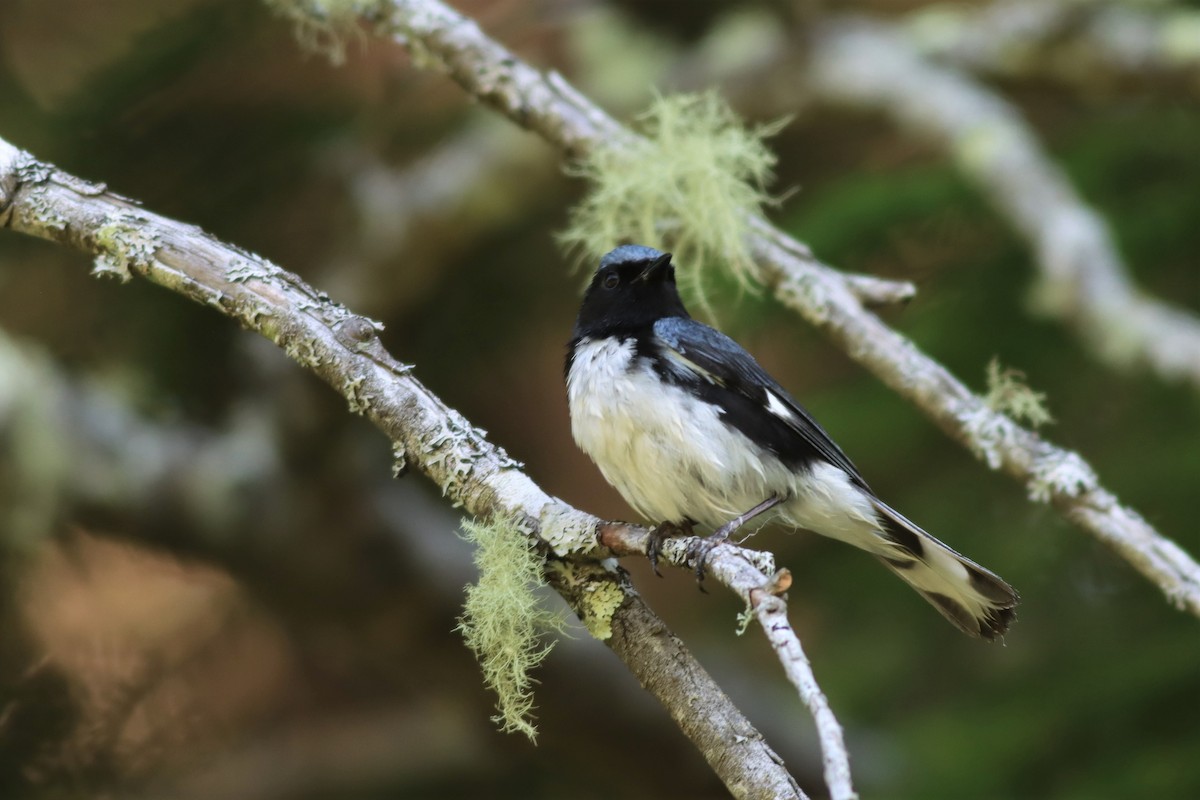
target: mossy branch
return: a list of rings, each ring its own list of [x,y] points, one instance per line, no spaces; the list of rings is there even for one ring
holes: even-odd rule
[[[0,226],[65,244],[92,255],[114,257],[119,272],[145,279],[213,309],[278,344],[291,358],[342,394],[351,410],[366,417],[391,438],[398,459],[429,476],[453,503],[480,517],[511,515],[525,534],[563,560],[565,568],[548,571],[547,581],[595,631],[664,706],[736,797],[804,797],[776,754],[691,655],[639,597],[621,571],[591,559],[612,554],[595,539],[601,521],[546,495],[503,451],[415,379],[410,368],[394,359],[379,342],[377,325],[339,305],[292,274],[255,255],[223,243],[192,226],[161,217],[124,198],[53,168],[0,139]],[[726,545],[710,557],[710,568],[745,560],[744,551]],[[674,550],[660,562],[687,567],[681,551]],[[777,649],[786,649],[791,628],[779,627]],[[111,226],[114,218],[125,220],[137,231],[125,231]]]
[[[949,435],[994,469],[1001,469],[1025,486],[1034,500],[1050,504],[1070,522],[1106,544],[1164,592],[1173,605],[1200,617],[1200,565],[1102,486],[1080,454],[1058,447],[994,410],[943,367],[865,308],[852,280],[816,260],[807,247],[756,215],[749,219],[748,244],[766,285],[772,288],[777,298],[824,332],[843,350],[924,412]],[[575,159],[601,147],[630,148],[637,138],[554,73],[544,75],[483,34],[475,23],[437,0],[390,0],[393,10],[390,27],[399,44],[418,46],[434,55],[449,76],[471,94],[520,125],[534,131]]]

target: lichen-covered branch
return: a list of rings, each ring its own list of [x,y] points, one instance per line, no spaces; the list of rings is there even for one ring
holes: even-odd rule
[[[1004,0],[980,7],[966,4],[937,4],[925,7],[906,17],[902,25],[908,39],[926,55],[974,72],[1014,77],[1045,76],[1086,87],[1121,76],[1146,77],[1195,76],[1200,67],[1200,10],[1172,4],[1106,2],[1098,0]],[[1190,85],[1200,88],[1194,79]]]
[[[378,341],[378,324],[354,314],[278,266],[248,252],[224,244],[193,226],[161,217],[96,185],[63,173],[0,139],[0,226],[69,245],[95,256],[94,273],[127,280],[136,275],[213,308],[276,343],[294,360],[319,376],[344,396],[351,411],[368,417],[394,443],[397,471],[411,464],[430,477],[450,500],[478,517],[491,517],[499,513],[518,517],[525,532],[538,538],[564,568],[549,571],[548,578],[592,631],[598,632],[683,726],[723,782],[739,797],[798,797],[803,796],[777,756],[677,639],[663,635],[666,630],[618,571],[589,559],[605,553],[595,536],[600,521],[545,494],[504,452],[412,377],[410,367],[395,360]],[[676,693],[681,680],[690,688],[689,694]]]
[[[1049,503],[1074,524],[1108,545],[1163,591],[1174,606],[1200,617],[1200,565],[1100,485],[1090,466],[1076,453],[1055,446],[990,407],[939,364],[864,308],[863,302],[843,275],[818,261],[807,247],[759,218],[750,219],[750,242],[766,281],[779,300],[826,333],[849,354],[938,423],[940,427],[993,469],[1002,469],[1025,486],[1033,500]],[[390,0],[394,11],[389,28],[422,62],[438,65],[466,90],[518,124],[537,133],[570,157],[597,147],[622,147],[632,135],[554,73],[544,75],[483,34],[475,23],[436,0]]]
[[[815,678],[800,641],[790,623],[783,594],[792,583],[788,570],[775,570],[773,555],[767,552],[742,550],[729,545],[722,545],[713,550],[706,567],[711,575],[746,600],[748,609],[759,622],[782,664],[786,675],[813,716],[822,746],[825,779],[832,798],[855,798],[842,730]],[[647,555],[649,531],[624,524],[614,523],[600,527],[600,541],[618,555]],[[693,542],[691,538],[669,540],[663,547],[663,556],[674,562],[687,560],[687,553]]]
[[[862,19],[823,23],[812,38],[808,83],[818,97],[830,102],[883,111],[906,128],[937,143],[951,155],[961,171],[976,184],[1032,246],[1041,276],[1034,292],[1035,306],[1043,313],[1064,320],[1099,358],[1115,367],[1146,366],[1165,379],[1185,381],[1200,390],[1200,320],[1194,314],[1139,292],[1130,278],[1103,219],[1082,201],[1069,181],[1044,152],[1018,110],[968,76],[922,58],[895,30]]]

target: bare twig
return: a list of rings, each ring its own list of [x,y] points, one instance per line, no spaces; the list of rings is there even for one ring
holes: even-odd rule
[[[788,620],[786,603],[780,595],[787,588],[768,576],[778,576],[771,553],[745,550],[725,543],[713,550],[706,567],[712,576],[742,597],[759,622],[782,664],[786,675],[813,716],[822,746],[825,780],[833,798],[855,798],[842,730],[815,678],[799,639]],[[608,524],[600,527],[600,541],[619,555],[646,555],[649,538],[649,531],[624,524]],[[696,542],[696,536],[671,539],[663,545],[663,556],[673,563],[687,562],[687,554]]]
[[[99,186],[63,173],[0,140],[0,226],[76,247],[96,257],[94,272],[127,280],[134,274],[211,307],[270,339],[341,393],[352,411],[366,416],[392,440],[399,468],[410,462],[438,484],[446,496],[475,516],[516,515],[527,531],[565,561],[548,573],[549,580],[593,630],[608,629],[607,642],[641,681],[663,703],[730,790],[738,797],[801,797],[802,793],[763,739],[690,654],[645,605],[620,571],[589,559],[605,553],[594,536],[600,521],[544,494],[508,456],[411,376],[409,367],[395,360],[379,343],[376,324],[334,303],[293,275],[251,253],[225,245],[196,228],[151,213]]]
[[[1200,565],[1100,485],[1090,466],[1076,453],[1055,446],[994,410],[941,366],[867,310],[841,273],[817,261],[807,247],[759,218],[751,219],[750,245],[778,299],[825,332],[849,354],[936,421],[942,429],[994,469],[1002,469],[1026,486],[1032,499],[1052,504],[1063,516],[1108,545],[1163,591],[1174,606],[1200,617]],[[476,24],[436,0],[392,0],[395,11],[391,24],[399,40],[440,65],[463,88],[518,124],[534,131],[572,157],[597,147],[624,147],[634,136],[576,91],[557,73],[544,75],[483,34]]]
[[[952,155],[960,170],[974,181],[1033,247],[1041,274],[1034,298],[1039,311],[1066,321],[1097,356],[1114,366],[1146,365],[1165,379],[1184,380],[1200,390],[1200,320],[1189,312],[1143,294],[1133,284],[1101,217],[1081,200],[1066,177],[1047,156],[1017,109],[967,76],[921,58],[893,29],[863,20],[827,22],[814,35],[808,79],[817,96],[832,102],[881,110],[912,131],[934,141]]]

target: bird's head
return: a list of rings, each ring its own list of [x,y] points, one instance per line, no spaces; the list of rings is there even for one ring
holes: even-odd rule
[[[575,336],[604,335],[646,327],[663,317],[688,316],[677,291],[674,268],[671,262],[671,255],[642,245],[622,245],[604,256],[585,293],[575,327]]]

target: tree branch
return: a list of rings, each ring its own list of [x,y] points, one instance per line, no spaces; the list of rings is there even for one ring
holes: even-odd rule
[[[451,500],[476,516],[516,515],[529,535],[536,536],[562,561],[547,573],[550,582],[584,621],[612,631],[605,641],[667,709],[705,756],[718,776],[737,797],[803,797],[774,752],[677,639],[643,602],[620,570],[591,560],[609,554],[595,539],[599,520],[544,494],[507,455],[410,375],[411,368],[393,359],[378,339],[376,324],[345,309],[288,272],[248,252],[224,244],[194,227],[149,212],[105,189],[61,172],[0,139],[0,226],[72,246],[95,256],[94,273],[126,280],[136,275],[209,306],[268,338],[344,396],[351,411],[365,416],[389,436],[395,449],[398,470],[411,463],[431,478]],[[726,559],[740,557],[733,547],[709,561],[715,575]],[[835,797],[854,797],[849,785],[830,787]],[[845,761],[845,749],[827,757]]]
[[[1032,500],[1050,503],[1067,519],[1109,546],[1164,592],[1173,606],[1200,617],[1200,565],[1102,487],[1090,466],[1077,453],[1055,446],[990,407],[940,365],[866,309],[842,274],[816,260],[807,247],[760,218],[753,218],[748,242],[777,298],[827,334],[850,355],[932,418],[940,427],[993,469],[1003,469],[1026,487]],[[520,125],[530,129],[572,157],[598,147],[626,147],[634,135],[588,101],[555,72],[544,75],[483,34],[475,23],[436,0],[390,0],[394,12],[388,25],[398,41],[447,72],[462,88]]]
[[[908,38],[923,54],[970,71],[1012,77],[1047,76],[1075,84],[1094,85],[1098,78],[1133,75],[1139,77],[1195,74],[1200,67],[1199,35],[1200,16],[1194,8],[1145,3],[1098,2],[1094,0],[1002,0],[982,7],[934,4],[917,11],[900,23]]]
[[[1147,296],[1133,285],[1102,218],[1081,200],[1068,180],[1044,152],[1018,110],[968,76],[924,60],[893,29],[863,20],[844,20],[822,24],[813,37],[808,82],[818,96],[829,102],[880,110],[910,130],[935,142],[952,156],[959,168],[1032,245],[1041,277],[1034,293],[1038,311],[1065,321],[1096,356],[1114,367],[1145,365],[1166,380],[1183,380],[1200,390],[1200,320],[1187,311]]]

